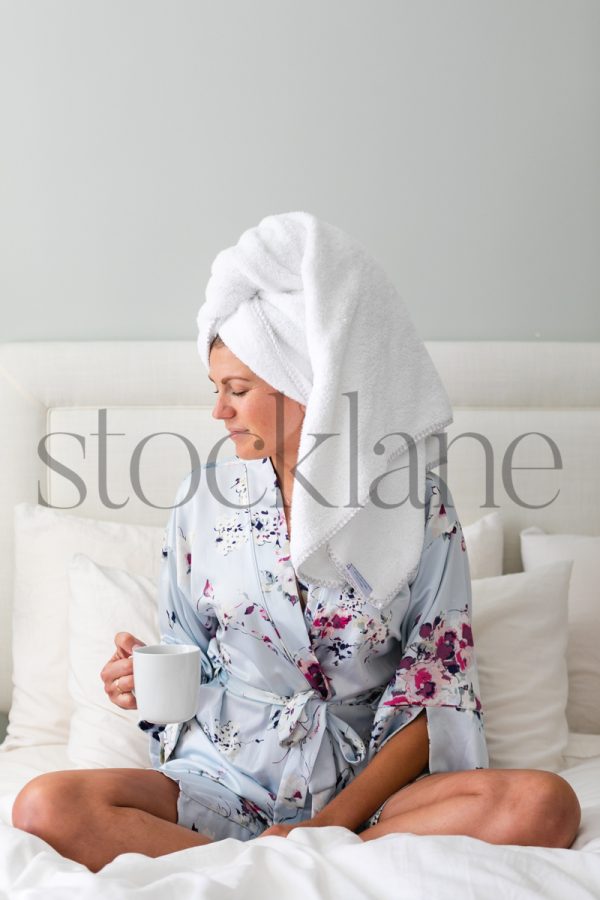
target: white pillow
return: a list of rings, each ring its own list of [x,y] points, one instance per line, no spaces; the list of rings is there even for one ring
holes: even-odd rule
[[[484,716],[484,726],[491,768],[534,768],[558,772],[562,767],[568,740],[566,709],[568,687],[566,657],[567,633],[567,602],[572,562],[556,562],[526,573],[516,573],[472,581],[472,628]]]
[[[67,755],[81,768],[114,767],[149,767],[148,736],[136,726],[140,716],[136,709],[123,709],[110,702],[99,673],[114,651],[114,635],[120,631],[131,632],[145,644],[160,643],[157,602],[157,584],[151,579],[115,568],[100,566],[83,554],[76,554],[69,567],[71,598],[69,613],[69,690],[75,706],[71,721]]]
[[[462,526],[462,530],[466,545],[471,579],[499,576],[503,574],[503,556],[504,546],[502,516],[500,511],[496,510],[484,516],[470,525]]]
[[[595,759],[600,757],[600,735],[596,734],[592,734],[569,732],[568,742],[564,758],[564,762],[565,768],[573,767],[589,759]]]
[[[579,733],[600,734],[600,536],[560,534],[546,534],[538,526],[521,530],[521,554],[523,567],[526,572],[555,560],[573,560],[573,569],[569,592],[567,661],[569,676],[569,689],[567,714],[570,730]]]
[[[75,553],[85,553],[101,564],[119,567],[158,581],[164,528],[94,520],[39,505],[20,503],[14,507],[15,541],[15,580],[12,634],[13,662],[13,693],[6,739],[2,745],[2,751],[41,744],[67,744],[72,705],[67,686],[68,663],[68,611],[70,596],[67,568]]]

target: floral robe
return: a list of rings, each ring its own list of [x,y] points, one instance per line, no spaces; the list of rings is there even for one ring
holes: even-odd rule
[[[337,589],[307,584],[305,609],[300,600],[277,476],[269,458],[247,461],[234,457],[195,470],[181,483],[165,534],[159,590],[160,643],[193,643],[201,648],[201,686],[196,716],[185,723],[161,726],[141,720],[137,725],[148,733],[151,766],[179,782],[178,822],[215,839],[230,836],[244,840],[256,836],[272,823],[295,823],[314,816],[365,767],[384,744],[425,709],[429,739],[429,773],[480,768],[489,766],[470,618],[471,586],[465,540],[448,491],[442,504],[439,477],[430,471],[426,478],[423,548],[417,575],[381,610],[363,599],[349,584]],[[193,475],[201,480],[195,492],[190,491]]]

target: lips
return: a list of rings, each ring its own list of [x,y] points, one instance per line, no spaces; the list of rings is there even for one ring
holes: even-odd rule
[[[228,430],[230,434],[237,434],[248,433],[248,430],[236,430],[226,429]]]

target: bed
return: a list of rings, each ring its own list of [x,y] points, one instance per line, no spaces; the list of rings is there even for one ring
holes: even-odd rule
[[[39,773],[63,769],[114,766],[148,767],[147,738],[136,726],[137,713],[112,708],[102,693],[98,671],[113,651],[112,636],[117,630],[131,631],[147,642],[156,639],[156,583],[163,529],[179,482],[223,437],[222,425],[211,418],[212,388],[198,358],[194,341],[23,343],[0,344],[0,709],[10,716],[7,735],[0,747],[0,896],[60,898],[142,896],[273,897],[446,897],[487,898],[495,892],[517,898],[600,897],[600,552],[600,483],[595,468],[600,441],[600,343],[426,341],[426,346],[446,385],[455,413],[448,434],[448,464],[441,473],[451,489],[465,535],[471,566],[474,633],[491,765],[559,772],[576,790],[582,809],[582,824],[571,849],[494,845],[463,835],[392,834],[366,843],[346,828],[296,829],[289,836],[242,842],[231,839],[157,858],[124,853],[95,874],[58,854],[44,840],[11,827],[12,800],[27,781]]]

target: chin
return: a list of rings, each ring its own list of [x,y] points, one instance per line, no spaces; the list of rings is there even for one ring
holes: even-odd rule
[[[246,460],[250,460],[255,459],[260,457],[255,454],[246,452],[242,450],[237,449],[233,452],[239,459]]]
[[[250,441],[248,447],[240,446],[234,446],[233,451],[238,458],[245,460],[250,460],[261,459],[269,455],[269,454],[263,445],[260,449],[256,449],[253,445],[255,442]]]

